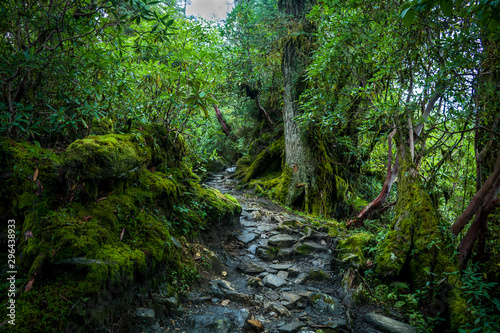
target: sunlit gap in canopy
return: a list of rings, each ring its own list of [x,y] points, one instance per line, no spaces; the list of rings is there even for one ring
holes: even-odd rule
[[[227,14],[231,11],[234,6],[235,1],[231,0],[177,0],[177,5],[185,10],[185,15],[189,17],[200,18],[205,19],[211,21],[215,21],[219,22],[223,21],[227,18]]]

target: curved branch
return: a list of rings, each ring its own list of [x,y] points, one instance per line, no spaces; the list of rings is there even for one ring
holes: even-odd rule
[[[465,226],[468,222],[481,208],[489,205],[496,197],[495,192],[497,195],[500,188],[500,153],[496,160],[494,170],[483,185],[471,200],[469,204],[462,214],[457,220],[450,228],[450,230],[454,235],[458,235],[458,234]],[[490,202],[486,201],[487,198]]]
[[[398,171],[399,159],[399,155],[396,155],[396,159],[393,166],[392,163],[392,138],[396,132],[395,128],[390,134],[388,140],[388,154],[387,173],[385,181],[382,189],[379,195],[370,203],[352,220],[348,222],[346,226],[349,227],[353,225],[359,225],[365,220],[374,212],[379,209],[383,207],[383,203],[386,201],[389,196],[392,186],[397,176]]]

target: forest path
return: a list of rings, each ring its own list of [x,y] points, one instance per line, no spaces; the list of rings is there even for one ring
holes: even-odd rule
[[[240,217],[241,229],[229,237],[217,253],[222,265],[220,277],[212,277],[208,284],[183,295],[179,309],[158,328],[157,332],[216,333],[247,332],[316,332],[321,329],[325,332],[364,332],[371,333],[382,332],[367,324],[363,317],[372,307],[362,309],[356,306],[347,288],[343,287],[341,270],[335,263],[333,250],[336,241],[323,230],[310,224],[305,218],[290,212],[266,199],[234,190],[237,182],[229,177],[235,169],[229,168],[222,173],[210,176],[205,185],[218,189],[221,193],[228,193],[236,197],[243,209]],[[414,332],[411,327],[408,331],[396,327],[398,332]]]

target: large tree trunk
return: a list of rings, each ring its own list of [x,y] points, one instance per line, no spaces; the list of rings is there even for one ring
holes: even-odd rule
[[[450,324],[455,331],[463,323],[466,304],[461,294],[460,283],[458,276],[450,273],[457,271],[458,265],[451,249],[447,246],[451,241],[440,230],[441,221],[428,193],[423,185],[412,157],[411,150],[406,139],[398,146],[399,164],[398,197],[396,205],[396,215],[384,240],[378,246],[375,270],[378,275],[409,282],[412,289],[425,288],[425,283],[431,279],[443,282],[446,278],[450,289],[447,294],[446,306],[449,306]],[[437,283],[434,291],[438,296],[445,284]]]
[[[298,116],[300,112],[296,101],[297,101],[303,89],[304,84],[302,79],[306,65],[307,59],[300,55],[306,46],[304,40],[300,38],[291,38],[285,43],[282,64],[282,71],[284,82],[283,105],[283,113],[285,140],[285,160],[286,166],[291,174],[288,193],[284,203],[290,206],[297,202],[304,203],[304,208],[308,211],[308,189],[313,189],[316,185],[316,178],[318,171],[316,159],[314,158],[310,143],[307,139],[307,133],[300,129],[294,118]],[[295,0],[279,0],[279,6],[280,10],[291,17],[296,23],[303,21],[306,26],[307,24],[304,19],[305,15],[309,12],[313,1]]]

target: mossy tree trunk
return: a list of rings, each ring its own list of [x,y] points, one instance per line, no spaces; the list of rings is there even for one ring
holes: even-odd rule
[[[379,251],[376,260],[376,271],[380,276],[407,281],[414,290],[424,288],[429,281],[437,289],[442,289],[443,285],[437,282],[442,279],[446,279],[451,289],[447,296],[451,327],[458,328],[466,319],[465,314],[466,304],[461,294],[459,276],[450,273],[458,271],[458,263],[449,245],[453,243],[446,227],[442,222],[430,197],[421,181],[417,166],[414,161],[407,140],[401,140],[398,147],[400,165],[399,169],[398,194],[395,218],[384,240],[379,246]]]
[[[308,190],[317,186],[316,182],[318,171],[317,161],[314,157],[311,145],[311,141],[307,140],[307,133],[299,127],[295,119],[300,113],[297,101],[304,87],[303,76],[308,60],[304,55],[310,41],[306,38],[290,38],[284,46],[282,64],[282,72],[284,80],[283,107],[283,115],[285,138],[285,168],[289,168],[283,172],[291,172],[291,176],[285,203],[290,206],[297,202],[304,202],[304,208],[308,211]],[[280,0],[279,5],[280,10],[291,17],[290,26],[298,26],[302,23],[306,26],[305,16],[310,10],[314,1],[296,0]]]

